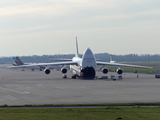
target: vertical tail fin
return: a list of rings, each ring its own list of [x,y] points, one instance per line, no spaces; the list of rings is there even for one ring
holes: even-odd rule
[[[12,65],[17,66],[18,65],[17,62],[16,58],[14,56],[13,59],[14,60],[12,64]]]
[[[76,38],[76,52],[75,56],[78,57],[79,57],[78,45],[77,36],[75,36]]]
[[[24,63],[18,58],[20,57],[13,57],[13,59],[14,59],[16,64],[19,65],[24,65]]]
[[[110,55],[110,61],[113,61],[113,55]]]

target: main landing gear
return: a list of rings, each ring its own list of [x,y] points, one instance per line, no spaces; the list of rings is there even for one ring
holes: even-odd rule
[[[63,78],[67,78],[67,75],[65,74],[64,73]]]
[[[72,79],[76,79],[76,77],[78,76],[74,75],[73,74]]]

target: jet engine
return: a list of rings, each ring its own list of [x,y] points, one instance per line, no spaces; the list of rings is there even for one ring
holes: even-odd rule
[[[65,74],[67,73],[67,69],[66,68],[62,68],[61,71],[64,75]]]
[[[105,75],[106,74],[108,73],[108,69],[107,68],[103,68],[102,71]]]
[[[45,74],[50,74],[50,69],[46,69],[44,70]]]
[[[121,75],[123,72],[123,70],[119,68],[119,69],[116,70],[117,74]]]

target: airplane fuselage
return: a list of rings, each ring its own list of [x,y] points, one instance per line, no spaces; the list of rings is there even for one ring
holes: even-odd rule
[[[96,74],[95,70],[96,66],[96,61],[95,57],[90,48],[87,48],[87,49],[83,55],[83,56],[82,58],[76,57],[73,58],[72,61],[77,62],[77,65],[70,65],[70,69],[73,75],[76,75],[74,76],[86,79],[94,79]]]

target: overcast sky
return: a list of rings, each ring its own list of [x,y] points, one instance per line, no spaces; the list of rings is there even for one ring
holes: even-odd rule
[[[0,56],[12,56],[35,55],[42,55],[67,54],[71,54],[75,53],[75,34],[78,38],[79,48],[79,52],[83,53],[86,48],[90,47],[94,53],[102,53],[106,52],[112,54],[154,54],[160,54],[160,1],[156,0],[7,0],[0,1]]]

